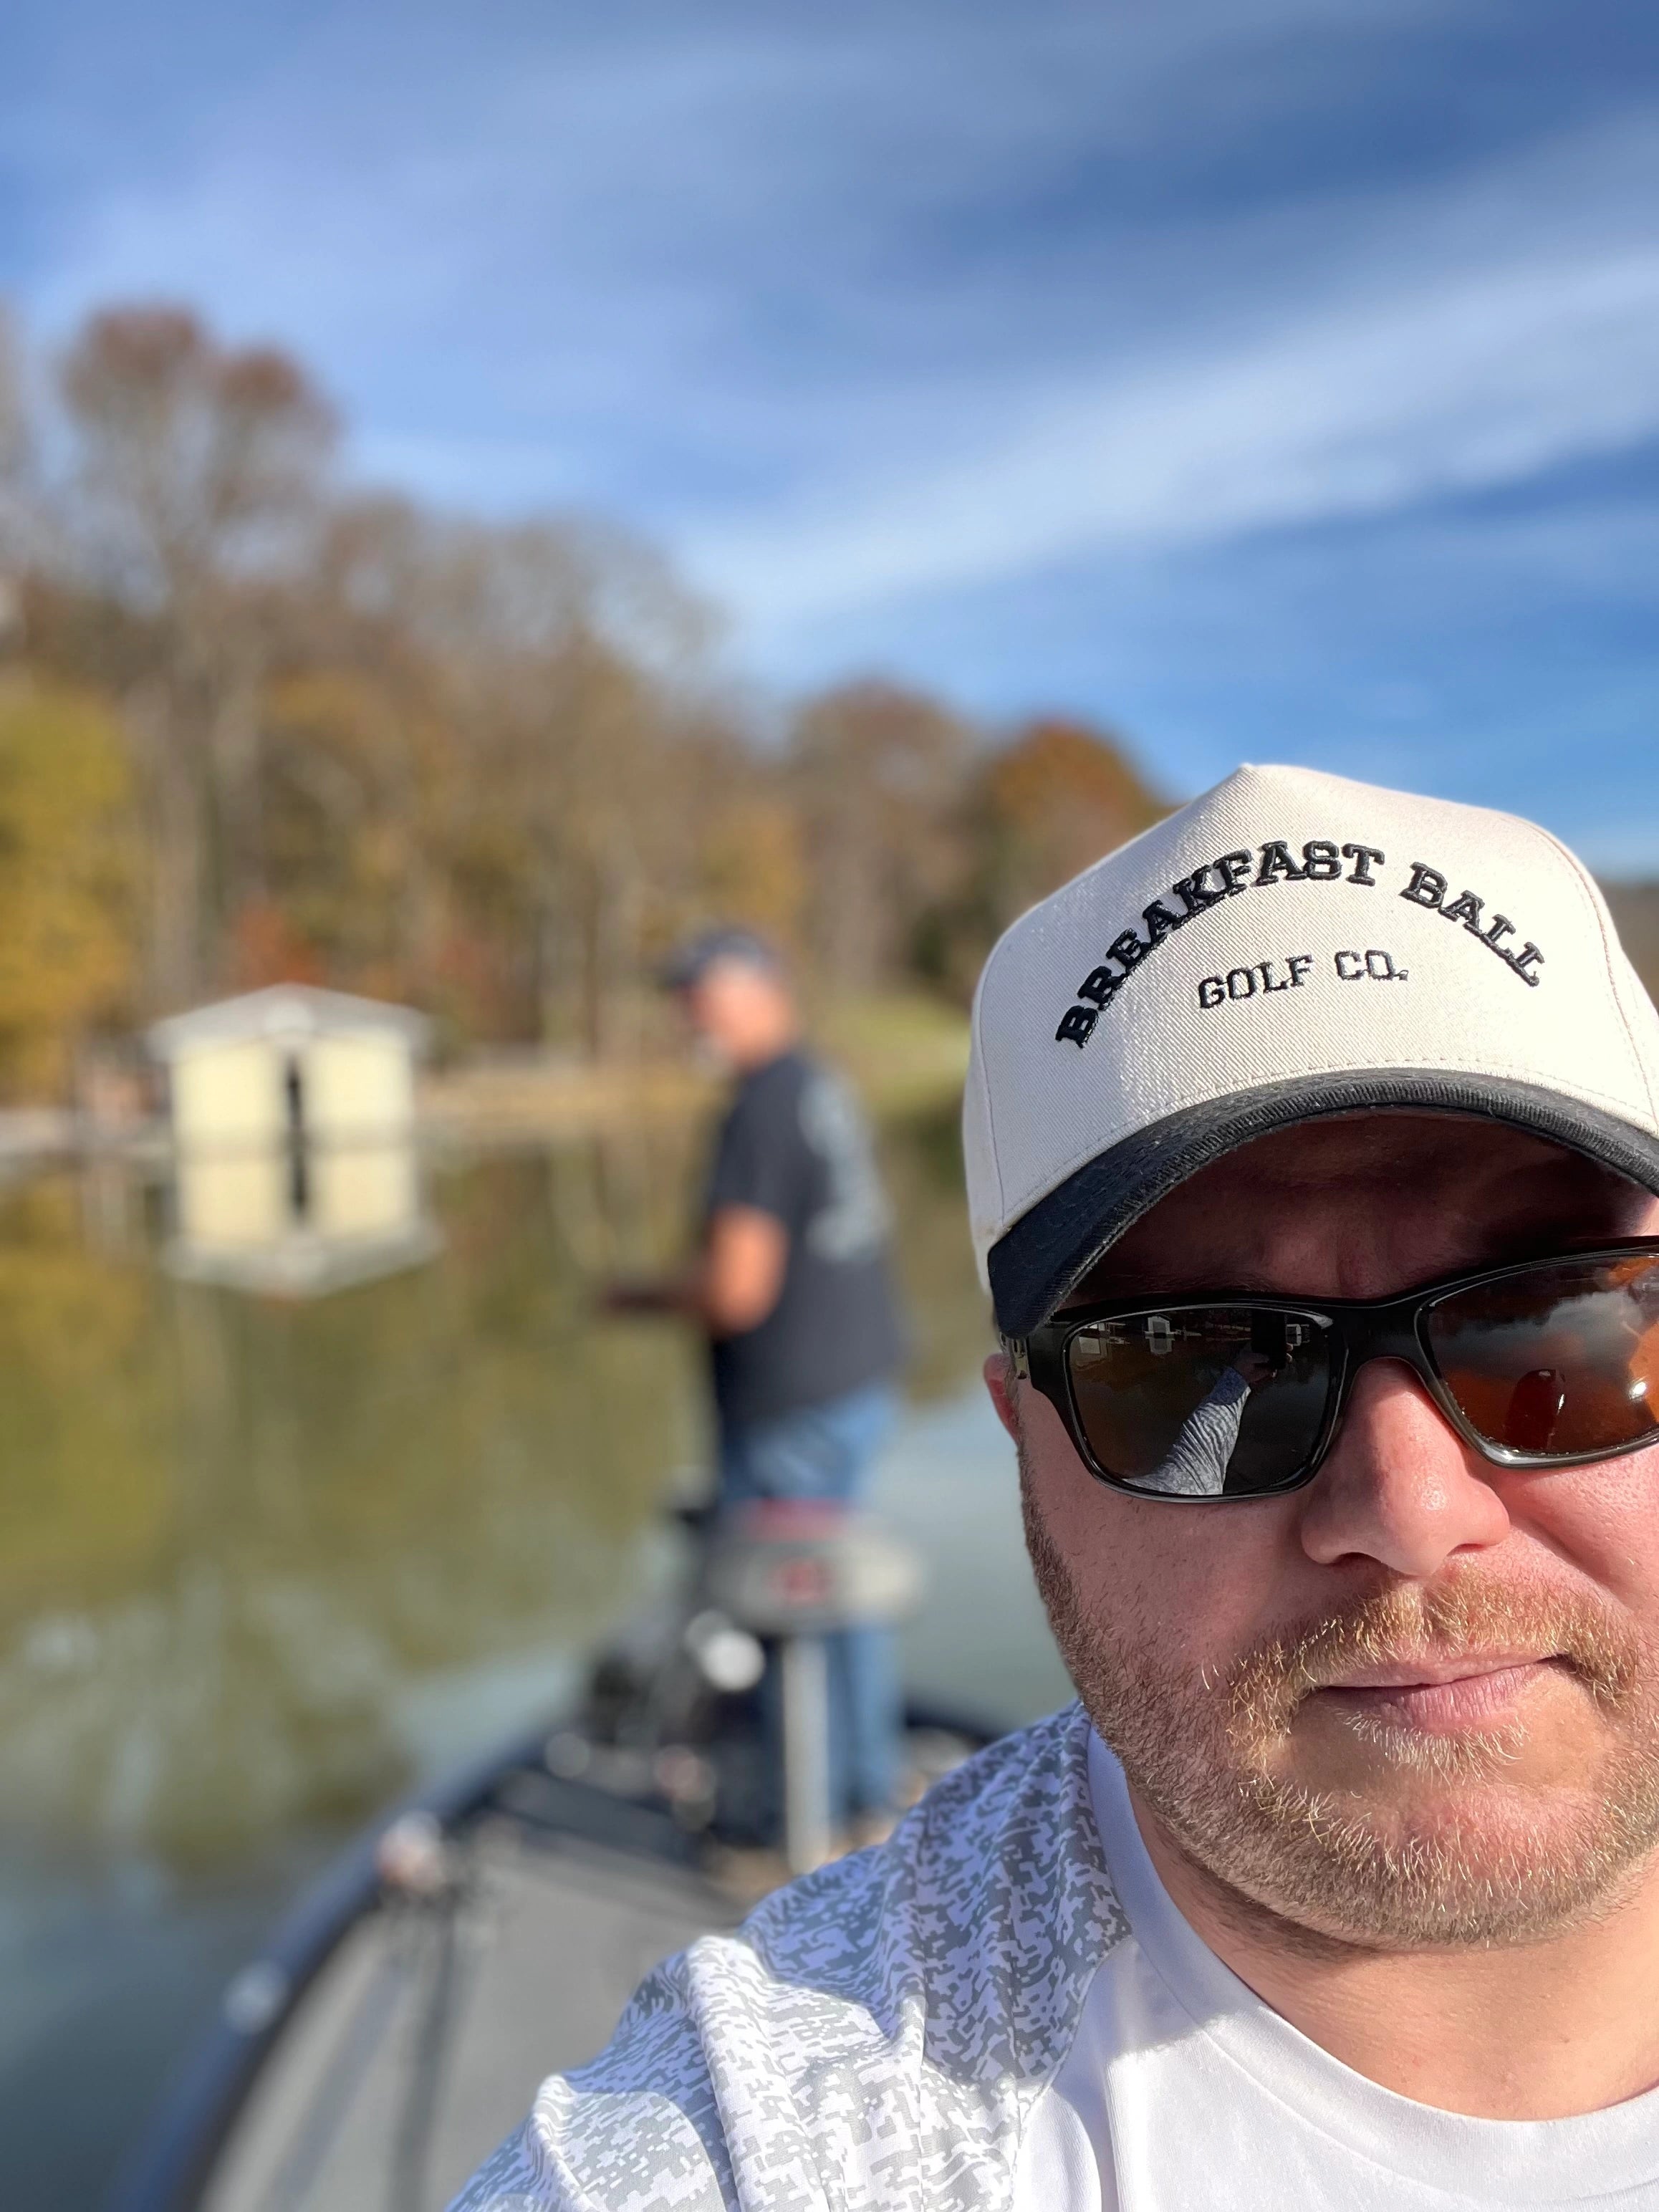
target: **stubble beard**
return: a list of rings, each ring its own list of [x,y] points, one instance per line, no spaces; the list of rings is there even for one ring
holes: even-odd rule
[[[1458,1578],[1432,1591],[1402,1583],[1249,1651],[1228,1670],[1171,1669],[1120,1624],[1086,1606],[1042,1519],[1021,1449],[1022,1512],[1036,1578],[1062,1656],[1091,1720],[1178,1848],[1249,1918],[1267,1915],[1309,1936],[1393,1950],[1539,1942],[1605,1913],[1659,1838],[1659,1711],[1650,1662],[1632,1632],[1602,1608]],[[1359,1798],[1310,1790],[1280,1773],[1297,1707],[1350,1661],[1484,1645],[1563,1650],[1608,1741],[1601,1765],[1577,1793],[1559,1793],[1546,1818],[1527,1816],[1507,1778],[1525,1747],[1519,1725],[1451,1738],[1356,1720],[1354,1729],[1401,1778],[1401,1805],[1424,1775],[1452,1788],[1446,1804],[1430,1819],[1373,1811]]]

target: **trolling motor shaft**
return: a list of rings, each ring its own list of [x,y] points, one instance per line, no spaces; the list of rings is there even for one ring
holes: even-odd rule
[[[777,1644],[781,1716],[785,1856],[793,1874],[823,1863],[832,1849],[828,1636],[851,1627],[895,1624],[915,1610],[924,1581],[918,1556],[871,1517],[848,1508],[817,1501],[763,1500],[742,1506],[723,1521],[708,1559],[707,1585],[711,1600],[736,1626]]]

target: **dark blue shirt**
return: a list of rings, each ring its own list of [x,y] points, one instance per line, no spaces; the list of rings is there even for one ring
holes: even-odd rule
[[[708,1212],[735,1204],[775,1215],[787,1234],[787,1255],[778,1304],[757,1328],[713,1341],[713,1388],[720,1418],[727,1425],[759,1421],[839,1397],[889,1373],[902,1348],[886,1259],[890,1217],[866,1117],[846,1084],[804,1054],[793,1050],[743,1078],[719,1133],[708,1188]]]

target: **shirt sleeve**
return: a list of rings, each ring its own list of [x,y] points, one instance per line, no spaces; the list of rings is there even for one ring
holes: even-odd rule
[[[1250,1394],[1249,1385],[1235,1368],[1228,1367],[1206,1398],[1187,1420],[1164,1463],[1143,1481],[1161,1491],[1188,1495],[1216,1496],[1221,1494]]]
[[[544,2083],[530,2118],[484,2164],[449,2207],[449,2212],[736,2212],[739,2200],[699,2023],[684,1992],[690,1962],[684,1954],[654,1971],[635,1995],[607,2050],[592,2064]]]
[[[1078,2015],[1104,1955],[1127,1937],[1088,1796],[1087,1717],[1071,1707],[956,1768],[909,1814],[886,1845],[852,1855],[772,1894],[734,1935],[707,1935],[647,1975],[599,2059],[544,2084],[528,2121],[478,2172],[450,2212],[1009,2212],[1014,2152],[1031,2108],[1076,2039]]]

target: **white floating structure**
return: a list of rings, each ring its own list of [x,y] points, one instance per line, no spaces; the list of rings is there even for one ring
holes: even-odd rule
[[[167,1253],[167,1266],[180,1275],[286,1296],[310,1297],[416,1263],[436,1249],[437,1236],[424,1217],[415,1145],[415,1069],[430,1039],[427,1018],[410,1010],[306,986],[276,986],[171,1018],[149,1031],[149,1050],[167,1071],[175,1168],[176,1235]]]
[[[307,986],[278,985],[205,1006],[159,1023],[149,1031],[149,1050],[168,1071],[173,1136],[179,1149],[195,1151],[304,1141],[317,1143],[381,1141],[413,1133],[416,1065],[429,1044],[430,1025],[426,1018],[409,1009]]]

